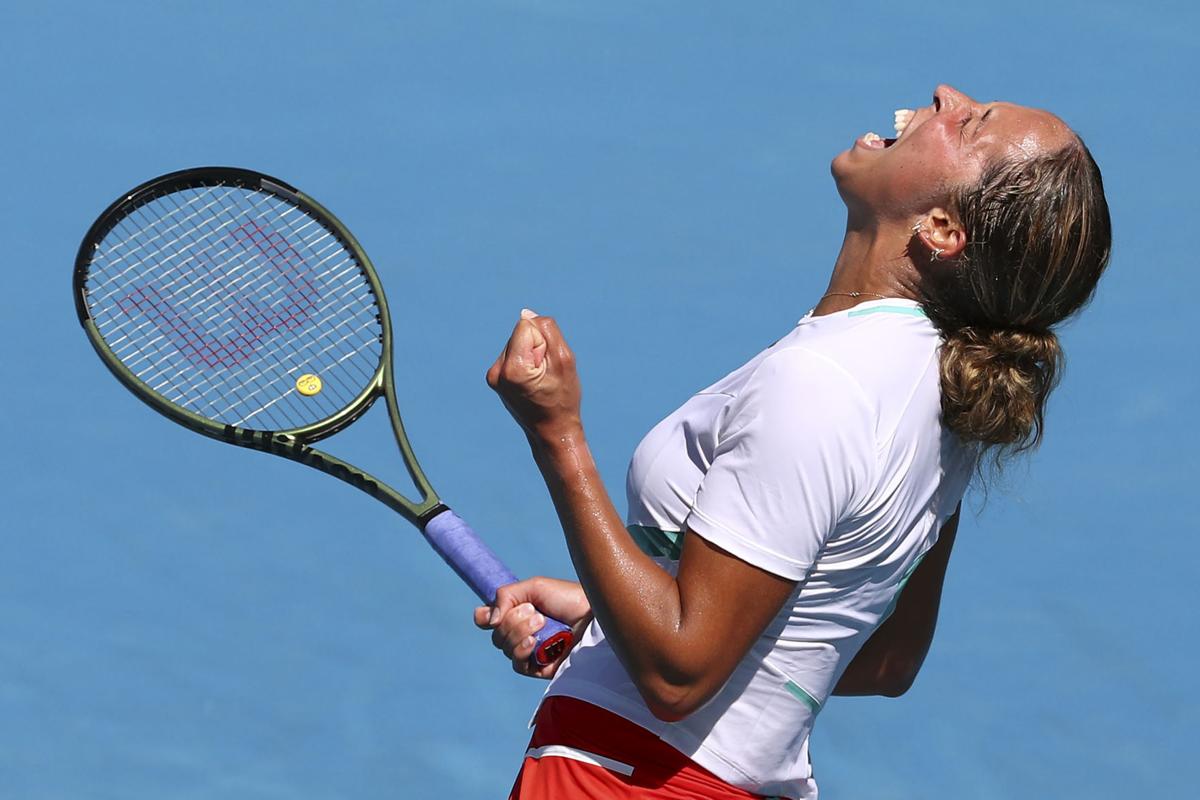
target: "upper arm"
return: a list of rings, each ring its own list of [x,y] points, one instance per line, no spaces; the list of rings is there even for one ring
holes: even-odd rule
[[[679,719],[700,706],[722,686],[755,641],[778,613],[795,588],[796,582],[755,566],[725,551],[689,530],[684,538],[676,580],[679,594],[680,621],[677,636],[679,646],[672,667],[655,676],[656,686],[642,688],[654,714],[665,719]]]

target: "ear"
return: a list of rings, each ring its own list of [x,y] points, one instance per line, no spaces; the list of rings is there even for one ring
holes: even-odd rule
[[[937,207],[930,210],[914,228],[916,236],[931,253],[936,253],[939,260],[952,260],[958,257],[966,246],[968,238],[966,232],[956,216],[944,208]]]

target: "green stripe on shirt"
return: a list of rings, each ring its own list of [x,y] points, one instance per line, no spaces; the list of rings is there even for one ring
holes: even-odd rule
[[[631,525],[626,528],[641,551],[653,557],[664,557],[677,561],[680,557],[682,545],[682,533],[677,531],[666,531],[652,527],[636,525]]]
[[[821,705],[819,701],[792,680],[788,680],[785,684],[785,689],[798,700],[807,706],[815,715],[820,710]]]
[[[877,306],[873,307],[860,309],[854,309],[848,312],[847,317],[855,317],[878,313],[892,313],[922,317],[926,317],[924,310],[918,307],[898,306]]]

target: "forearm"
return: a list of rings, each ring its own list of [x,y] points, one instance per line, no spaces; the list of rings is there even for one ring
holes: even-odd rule
[[[911,687],[929,651],[935,631],[944,580],[957,531],[959,515],[957,509],[943,527],[937,542],[914,571],[897,599],[893,614],[879,626],[855,656],[835,687],[834,695],[876,695],[899,696]]]
[[[843,696],[871,696],[880,695],[894,697],[902,695],[911,685],[929,645],[927,640],[922,648],[899,631],[889,628],[886,621],[868,640],[855,656],[836,684],[832,694]]]

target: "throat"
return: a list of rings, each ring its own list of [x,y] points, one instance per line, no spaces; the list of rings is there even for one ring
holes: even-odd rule
[[[875,219],[864,227],[848,226],[827,287],[815,311],[817,315],[846,309],[863,302],[891,298],[910,298],[913,292],[905,288],[915,285],[916,273],[905,253],[910,230]]]

